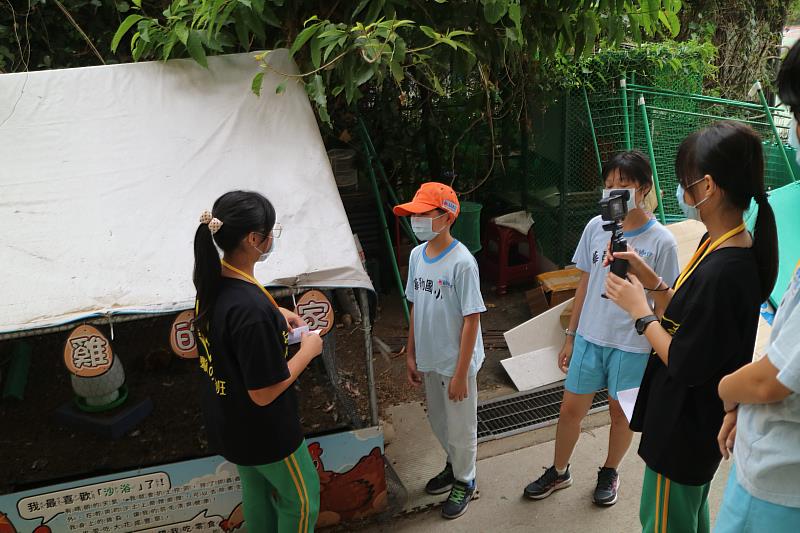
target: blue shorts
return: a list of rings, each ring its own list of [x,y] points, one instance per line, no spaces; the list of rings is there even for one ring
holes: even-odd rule
[[[765,501],[754,497],[738,483],[735,465],[730,470],[728,481],[714,528],[714,533],[758,533],[762,532],[777,533],[796,533],[800,528],[800,508],[784,506]]]
[[[616,400],[618,391],[635,388],[640,386],[650,354],[632,353],[617,349],[600,346],[587,341],[581,335],[576,335],[566,381],[564,385],[566,390],[575,394],[591,394],[604,388],[608,388],[609,396]]]

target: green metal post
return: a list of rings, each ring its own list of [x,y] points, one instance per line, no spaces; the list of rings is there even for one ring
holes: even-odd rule
[[[582,91],[583,99],[589,123],[589,128],[591,132],[596,160],[598,167],[598,177],[602,177],[602,162],[592,116],[591,109],[588,99],[588,96],[584,85],[582,87]]]
[[[764,94],[763,89],[759,81],[757,81],[754,86],[757,91],[766,115],[767,119],[775,137],[777,143],[780,149],[781,154],[789,173],[792,177],[793,181],[797,181],[797,177],[794,175],[794,171],[786,153],[784,145],[780,138],[769,107]]]
[[[620,83],[621,96],[622,100],[623,116],[624,129],[626,150],[631,150],[632,146],[629,122],[628,99],[627,90],[627,81],[624,73],[623,76],[619,83]]]
[[[405,296],[405,290],[400,273],[385,214],[382,197],[381,196],[373,167],[374,156],[367,146],[367,141],[364,140],[365,147],[368,159],[368,171],[373,191],[381,220],[383,232],[391,263],[398,289],[399,289],[405,317],[407,324],[410,324],[410,318],[408,306]]]
[[[658,213],[660,221],[664,225],[666,222],[662,199],[662,191],[659,182],[657,168],[649,123],[644,96],[640,94],[638,104],[641,109],[643,121],[643,127],[653,174],[653,179],[658,205]]]
[[[357,118],[363,141],[369,158],[376,164],[391,201],[396,205],[401,203],[389,181],[384,168],[378,157],[370,136],[360,115]],[[416,246],[419,242],[414,233],[408,221],[404,218],[400,218],[400,223],[410,241]]]
[[[636,112],[630,114],[630,123],[631,139],[632,147],[636,140]],[[636,75],[635,71],[632,75],[632,83],[635,84],[636,82]],[[635,107],[635,99],[631,103],[631,107]],[[632,97],[635,98],[635,95]]]

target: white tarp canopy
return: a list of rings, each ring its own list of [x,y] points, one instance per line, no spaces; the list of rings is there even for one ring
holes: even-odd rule
[[[373,289],[361,264],[310,104],[302,85],[290,79],[283,94],[276,94],[276,87],[286,79],[271,71],[266,73],[260,99],[250,92],[251,79],[259,71],[251,53],[209,58],[208,71],[189,60],[182,60],[0,75],[0,244],[3,278],[0,294],[0,334],[47,327],[108,314],[162,313],[192,307],[193,239],[200,213],[224,192],[234,189],[258,190],[273,202],[284,230],[274,254],[256,268],[256,277],[265,284],[298,287],[348,287]],[[284,49],[267,56],[277,71],[296,74],[297,68]]]

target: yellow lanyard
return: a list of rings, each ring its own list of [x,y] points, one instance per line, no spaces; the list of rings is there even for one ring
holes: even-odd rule
[[[252,283],[258,286],[276,308],[280,307],[279,306],[274,299],[264,286],[259,283],[255,278],[231,265],[223,259],[221,262],[223,266],[236,273],[240,275]]]
[[[723,235],[709,246],[710,239],[706,239],[697,250],[690,261],[679,276],[675,284],[676,292],[702,261],[707,256],[719,247],[719,246],[732,237],[740,233],[746,229],[744,222],[738,226]]]

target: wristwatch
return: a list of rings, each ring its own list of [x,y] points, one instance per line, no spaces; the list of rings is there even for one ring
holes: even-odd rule
[[[651,322],[655,322],[659,320],[657,316],[651,314],[644,317],[640,318],[635,321],[635,327],[636,331],[639,335],[643,335],[647,327]]]
[[[573,331],[568,328],[566,328],[565,331],[565,335],[568,336],[573,337],[573,339],[576,335],[576,331]]]

